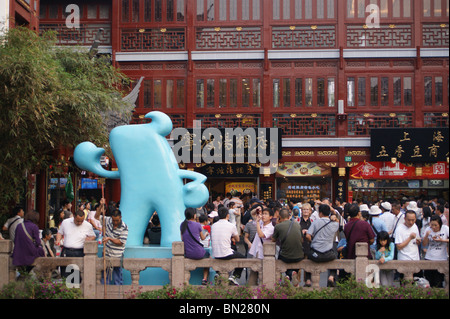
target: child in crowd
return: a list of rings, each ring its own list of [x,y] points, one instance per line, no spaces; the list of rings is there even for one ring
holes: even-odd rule
[[[395,245],[391,240],[388,232],[382,231],[377,235],[375,258],[377,260],[382,264],[383,264],[394,259],[394,255]],[[380,281],[381,285],[389,287],[393,285],[395,270],[380,270]]]
[[[199,216],[199,222],[202,226],[202,232],[205,236],[205,239],[200,241],[203,245],[206,248],[210,247],[210,241],[211,227],[209,223],[208,216],[207,216],[203,214]]]

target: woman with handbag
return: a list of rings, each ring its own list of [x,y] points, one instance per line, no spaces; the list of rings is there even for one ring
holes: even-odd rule
[[[335,235],[339,228],[339,221],[334,216],[332,220],[330,214],[330,206],[322,203],[319,207],[319,220],[313,221],[306,234],[306,239],[311,243],[309,256],[308,254],[308,259],[318,263],[331,261],[337,258],[337,251],[335,251],[334,246]],[[334,269],[330,269],[327,286],[335,286],[335,279],[337,271]]]
[[[33,210],[31,210],[25,215],[24,220],[16,229],[14,244],[14,249],[12,255],[13,261],[13,265],[17,266],[22,272],[29,273],[33,269],[32,265],[37,257],[44,257],[44,251],[40,240],[38,224],[39,220],[39,213]]]
[[[196,221],[196,209],[192,208],[187,208],[185,211],[185,220],[180,224],[181,237],[184,244],[185,257],[191,259],[197,259],[195,260],[206,258],[210,256],[209,252],[205,250],[204,246],[200,243],[200,239],[205,241],[206,235],[202,231],[202,225]],[[203,272],[203,276],[202,285],[206,285],[209,272],[209,268],[204,268]]]

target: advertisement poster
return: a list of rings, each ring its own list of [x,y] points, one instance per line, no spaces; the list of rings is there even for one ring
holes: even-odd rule
[[[256,191],[256,187],[255,183],[249,182],[229,182],[225,184],[225,192],[228,193],[235,194],[233,193],[239,192],[243,194],[250,193],[250,192],[255,193]]]
[[[281,163],[278,168],[277,173],[280,175],[287,177],[298,177],[323,176],[327,176],[331,174],[331,168],[329,167],[323,166],[317,163],[306,162],[302,162],[294,163],[287,162],[285,163]]]

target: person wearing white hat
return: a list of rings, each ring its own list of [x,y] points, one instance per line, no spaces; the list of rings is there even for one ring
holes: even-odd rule
[[[371,251],[373,255],[374,256],[376,249],[376,240],[377,236],[381,231],[385,231],[388,232],[388,230],[383,220],[379,218],[382,213],[382,210],[376,205],[374,205],[370,207],[369,215],[369,219],[368,221],[371,225],[374,231],[375,235],[374,243],[371,246]]]
[[[383,212],[380,216],[380,219],[383,220],[389,233],[391,232],[394,226],[395,219],[395,215],[391,213],[392,206],[391,203],[387,202],[382,202],[380,206],[380,207]]]
[[[370,210],[367,204],[361,204],[359,207],[360,211],[363,212],[361,211],[365,211],[369,212]]]
[[[416,218],[420,220],[422,219],[421,209],[418,206],[417,202],[413,201],[410,201],[406,208],[407,210],[411,210],[415,212],[416,214]]]

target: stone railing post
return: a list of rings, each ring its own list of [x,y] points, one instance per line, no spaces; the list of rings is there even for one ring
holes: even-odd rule
[[[98,245],[96,241],[86,241],[84,245],[84,252],[85,256],[83,258],[83,277],[82,281],[83,287],[84,298],[89,299],[96,299],[96,277],[97,265],[96,265],[98,257],[97,258],[98,249]]]
[[[12,241],[10,240],[0,240],[0,289],[2,289],[3,285],[9,283],[10,275],[10,268],[9,270],[10,262],[10,256],[12,248]]]
[[[263,285],[269,289],[274,289],[277,281],[276,264],[276,260],[275,256],[276,248],[275,243],[271,242],[266,242],[268,243],[264,243],[263,248],[264,257],[262,261],[262,279]]]
[[[185,267],[184,246],[184,242],[172,242],[172,249],[171,272],[171,282],[172,286],[180,288],[184,286],[185,280]]]
[[[362,243],[356,243],[355,248],[355,253],[356,257],[355,262],[355,277],[357,282],[361,281],[365,282],[367,275],[366,269],[369,264],[368,255],[368,243],[364,243],[360,242]]]

